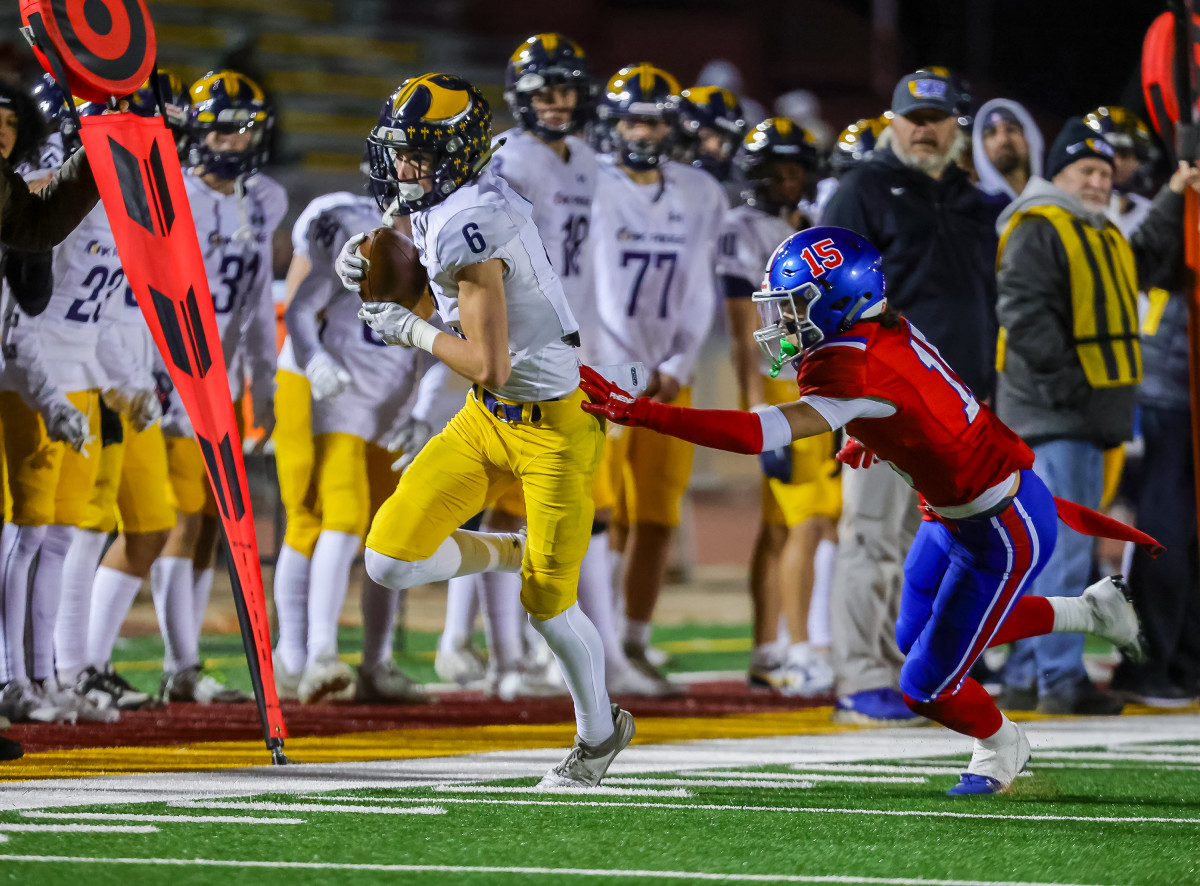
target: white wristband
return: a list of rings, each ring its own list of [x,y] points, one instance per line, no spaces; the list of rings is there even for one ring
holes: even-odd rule
[[[778,406],[769,406],[756,411],[761,424],[763,440],[762,451],[766,452],[788,446],[793,440],[793,434],[787,418]]]
[[[434,342],[440,331],[433,325],[419,318],[415,318],[410,333],[410,337],[414,347],[432,353]]]

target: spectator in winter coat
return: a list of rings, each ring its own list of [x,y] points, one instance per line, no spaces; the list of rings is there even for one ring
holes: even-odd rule
[[[1046,159],[1046,179],[1034,178],[1001,215],[998,282],[1002,349],[996,411],[1036,452],[1035,469],[1055,495],[1097,508],[1103,488],[1103,450],[1131,439],[1136,388],[1143,376],[1137,324],[1137,290],[1150,287],[1154,275],[1169,271],[1179,250],[1183,189],[1200,180],[1200,170],[1182,166],[1155,199],[1151,212],[1130,241],[1106,216],[1112,187],[1113,149],[1080,119],[1073,119],[1060,132]],[[1015,709],[1035,708],[1046,713],[1112,714],[1122,709],[1121,701],[1094,688],[1083,669],[1081,640],[1040,638],[1017,643],[1005,669],[1006,696],[1001,703]],[[1089,578],[1092,540],[1064,529],[1052,558],[1029,592],[1042,595],[1078,594]]]

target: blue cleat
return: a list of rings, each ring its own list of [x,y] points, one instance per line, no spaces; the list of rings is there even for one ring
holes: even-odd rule
[[[960,782],[947,792],[950,796],[963,795],[993,794],[1002,792],[1005,787],[1000,781],[992,777],[965,772],[961,775]]]
[[[834,722],[873,726],[914,726],[925,725],[928,721],[916,714],[907,707],[900,692],[891,688],[870,689],[837,698],[832,718]]]

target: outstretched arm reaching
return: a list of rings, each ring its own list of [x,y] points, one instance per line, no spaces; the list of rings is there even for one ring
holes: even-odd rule
[[[621,425],[644,427],[707,447],[745,454],[756,454],[786,445],[793,440],[828,432],[831,428],[827,421],[812,407],[799,401],[753,413],[731,410],[707,410],[678,407],[653,401],[645,397],[635,398],[609,382],[588,366],[581,366],[581,387],[591,402],[582,404],[584,410]]]

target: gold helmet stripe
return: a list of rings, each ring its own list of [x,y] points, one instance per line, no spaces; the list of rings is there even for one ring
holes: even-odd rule
[[[444,75],[434,71],[409,80],[400,91],[393,103],[393,113],[398,114],[402,106],[411,99],[419,88],[424,87],[430,96],[430,105],[426,112],[422,115],[422,119],[432,122],[449,119],[463,113],[470,105],[470,95],[464,90],[449,89],[436,80]]]

